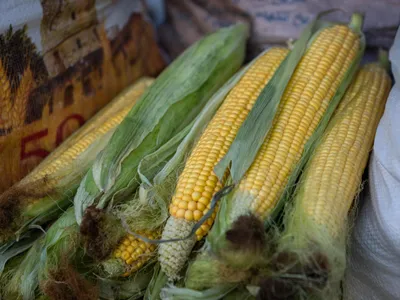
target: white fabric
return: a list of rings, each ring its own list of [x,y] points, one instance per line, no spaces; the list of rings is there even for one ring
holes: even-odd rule
[[[346,275],[345,298],[349,300],[357,299],[368,300],[382,299],[383,300],[400,299],[400,29],[399,27],[394,44],[390,51],[390,58],[395,79],[395,85],[390,93],[384,114],[381,120],[376,134],[374,146],[369,166],[369,190],[364,199],[357,219],[351,240],[348,270]]]

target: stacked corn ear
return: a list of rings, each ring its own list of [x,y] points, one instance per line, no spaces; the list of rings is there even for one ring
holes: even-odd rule
[[[66,286],[61,271],[67,265],[78,263],[85,251],[81,251],[81,243],[86,241],[83,228],[80,223],[90,225],[86,228],[89,235],[98,232],[98,237],[103,235],[94,224],[107,212],[93,206],[91,200],[101,200],[97,205],[101,208],[109,200],[108,196],[114,195],[114,191],[119,191],[118,196],[132,195],[139,180],[137,169],[142,160],[168,144],[173,140],[182,138],[214,92],[233,74],[238,70],[244,58],[245,42],[247,35],[247,26],[237,25],[219,31],[203,39],[190,48],[163,73],[159,77],[115,130],[106,147],[97,158],[82,182],[75,198],[75,207],[67,210],[48,230],[43,244],[38,274],[40,285],[44,291],[49,291],[48,287],[52,288]],[[137,250],[149,246],[143,252],[150,254],[154,253],[154,246],[137,243]],[[136,265],[130,261],[132,267],[140,268],[140,260],[144,264],[147,259],[138,253]],[[35,282],[27,282],[25,287],[34,289]],[[94,218],[81,218],[87,210]],[[117,249],[113,252],[117,256],[127,256]],[[101,199],[97,198],[98,192],[105,197]],[[135,240],[124,250],[129,250]],[[101,187],[102,181],[107,186]],[[126,269],[127,274],[133,270]],[[113,199],[118,200],[117,194]]]
[[[248,28],[241,24],[222,29],[202,39],[193,45],[180,56],[160,75],[152,86],[138,102],[114,133],[108,145],[97,159],[82,181],[75,197],[75,212],[80,225],[87,207],[94,205],[101,209],[106,207],[112,198],[114,204],[123,201],[132,196],[139,183],[138,166],[143,158],[159,148],[192,122],[216,90],[237,71],[243,62]]]
[[[207,251],[211,250],[208,260],[202,255],[190,265],[186,278],[187,287],[195,289],[213,286],[215,280],[207,279],[207,274],[216,275],[229,283],[235,280],[238,272],[244,272],[254,267],[264,268],[269,255],[269,249],[265,234],[264,222],[268,221],[283,196],[288,184],[304,154],[305,146],[320,126],[320,122],[332,111],[331,103],[338,103],[337,89],[342,88],[343,82],[348,83],[348,73],[352,73],[362,51],[362,35],[357,27],[336,24],[332,24],[317,31],[310,40],[307,48],[296,67],[284,91],[270,129],[250,167],[232,193],[222,203],[217,221],[207,240]],[[351,21],[361,26],[359,19],[354,17]],[[233,267],[237,272],[231,272]]]
[[[215,192],[219,190],[224,185],[224,181],[219,181],[213,170],[214,167],[225,154],[235,137],[239,128],[251,109],[261,91],[285,57],[289,50],[282,48],[272,48],[263,55],[253,64],[227,96],[222,105],[208,125],[192,151],[178,180],[175,192],[170,207],[170,217],[165,226],[162,236],[164,240],[187,237],[197,222],[205,215],[210,207],[210,202]],[[197,231],[195,237],[183,241],[161,244],[159,248],[159,259],[163,271],[171,278],[177,278],[179,272],[184,265],[196,241],[206,235],[213,223],[215,216],[216,211]]]
[[[106,277],[115,277],[132,275],[138,277],[136,271],[153,260],[155,256],[156,244],[152,244],[149,240],[160,239],[160,230],[168,217],[168,206],[174,191],[177,180],[184,164],[185,160],[198,139],[223,102],[226,96],[242,77],[250,66],[247,66],[238,72],[213,95],[191,126],[177,135],[156,151],[143,159],[138,169],[142,181],[138,191],[133,199],[117,206],[110,212],[122,220],[119,230],[123,232],[127,230],[132,232],[121,239],[114,249],[111,256],[101,262],[103,273]]]
[[[278,247],[277,260],[284,256],[291,258],[281,271],[289,277],[291,273],[296,273],[305,282],[312,283],[312,290],[322,299],[336,299],[340,281],[343,277],[345,266],[346,243],[349,220],[349,212],[353,202],[361,187],[362,175],[367,163],[377,127],[384,110],[385,105],[391,85],[391,80],[385,67],[389,63],[383,54],[382,59],[384,63],[371,63],[362,67],[354,81],[349,88],[330,123],[328,128],[307,165],[299,185],[294,201],[293,208],[286,213],[285,228]],[[303,298],[308,299],[312,296],[304,291],[310,291],[310,285],[301,290],[301,284],[297,288],[304,293]]]
[[[224,229],[212,236],[211,242],[213,250],[231,264],[243,267],[251,267],[251,260],[255,263],[257,256],[250,250],[252,245],[247,245],[252,254],[248,255],[246,245],[239,245],[235,242],[236,233],[240,235],[242,229],[246,230],[246,226],[252,226],[257,223],[252,216],[263,222],[268,218],[282,196],[291,175],[301,158],[306,144],[317,128],[335,94],[360,50],[361,35],[348,26],[335,24],[318,31],[312,39],[311,43],[295,69],[282,97],[273,124],[252,164],[230,198],[225,217],[220,220],[223,224]],[[243,255],[237,252],[243,250]]]
[[[107,143],[116,127],[124,118],[140,96],[154,80],[150,78],[143,78],[127,89],[119,96],[64,142],[30,173],[18,183],[0,196],[0,241],[4,241],[11,237],[17,230],[21,231],[23,227],[33,222],[40,224],[58,215],[62,210],[72,203],[71,200],[78,186],[79,182],[97,155]]]
[[[53,299],[63,299],[67,293],[72,299],[96,299],[94,283],[89,283],[80,271],[81,268],[87,269],[89,261],[84,256],[84,252],[80,244],[81,243],[78,224],[76,222],[73,207],[70,207],[49,227],[42,241],[39,252],[40,258],[36,271],[34,279],[29,282],[32,284],[36,281],[41,293]],[[22,289],[27,290],[30,288],[26,283]],[[35,260],[34,256],[29,259]],[[94,293],[89,297],[90,293]]]

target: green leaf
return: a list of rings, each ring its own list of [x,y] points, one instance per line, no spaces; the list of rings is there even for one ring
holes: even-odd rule
[[[149,284],[153,273],[151,268],[137,273],[135,277],[124,280],[109,279],[98,277],[98,284],[100,295],[100,299],[109,300],[119,299],[122,300],[127,300],[142,299],[144,292]]]
[[[179,288],[172,285],[168,283],[167,287],[163,288],[161,294],[161,299],[166,300],[185,300],[189,299],[198,300],[216,300],[221,299],[235,289],[237,285],[221,285],[217,287],[208,289],[203,291],[198,291],[190,289],[184,288]]]
[[[6,289],[8,294],[21,296],[22,299],[30,300],[35,298],[35,292],[39,285],[38,275],[39,265],[40,250],[42,246],[43,236],[34,242],[28,252],[24,254],[24,256],[19,266],[14,269],[12,273],[12,276],[7,284]]]
[[[11,241],[4,244],[0,246],[0,276],[4,270],[6,263],[15,256],[19,255],[29,249],[42,234],[42,232],[35,230],[37,231],[28,232],[21,236],[18,241]]]
[[[82,182],[75,198],[75,213],[79,225],[86,207],[96,204],[99,209],[107,206],[111,200],[118,201],[130,196],[138,186],[139,180],[137,169],[143,157],[155,151],[191,123],[207,102],[212,94],[229,78],[238,70],[244,58],[245,42],[248,29],[243,25],[238,25],[222,29],[194,44],[172,63],[157,79],[141,98],[118,127],[107,146],[98,157]]]
[[[144,296],[144,300],[160,300],[160,294],[162,289],[166,286],[168,279],[165,273],[163,272],[162,271],[159,263],[157,263],[154,268],[154,272],[151,280],[147,288]]]

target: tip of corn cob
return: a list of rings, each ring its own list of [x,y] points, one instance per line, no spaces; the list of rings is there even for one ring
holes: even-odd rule
[[[172,280],[179,279],[179,273],[184,266],[188,257],[192,250],[192,249],[196,242],[196,237],[194,236],[190,238],[182,241],[159,244],[159,259],[161,266],[163,272]],[[165,240],[176,238],[184,238],[188,236],[192,230],[195,222],[188,222],[187,220],[170,217],[166,224],[162,235],[162,239]]]
[[[125,277],[137,271],[154,257],[157,246],[156,245],[145,241],[130,234],[128,234],[120,241],[119,245],[115,248],[111,258],[102,263],[104,270],[108,277],[114,277],[121,276]],[[159,239],[160,233],[160,229],[154,230],[146,230],[138,231],[137,234],[151,240]]]

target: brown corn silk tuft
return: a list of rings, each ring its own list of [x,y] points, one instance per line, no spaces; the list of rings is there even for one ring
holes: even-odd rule
[[[106,212],[93,206],[89,206],[86,210],[80,227],[80,231],[84,244],[85,249],[87,254],[94,259],[100,261],[104,259],[110,255],[113,249],[122,237],[124,233],[120,233],[117,221],[112,216],[108,216]]]
[[[55,272],[51,272],[49,279],[42,283],[41,288],[42,292],[51,300],[95,300],[99,299],[99,293],[97,287],[90,282],[85,279],[70,264],[65,264],[65,267],[59,269]]]
[[[264,248],[266,241],[264,225],[258,218],[253,215],[243,215],[238,218],[233,224],[232,228],[226,232],[226,238],[230,243],[233,248],[237,250],[249,250],[253,252],[258,252]]]

